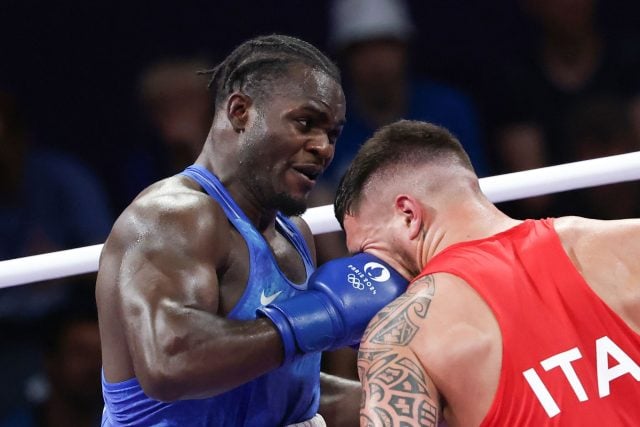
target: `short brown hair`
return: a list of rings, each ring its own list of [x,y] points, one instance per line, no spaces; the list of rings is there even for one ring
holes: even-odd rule
[[[337,190],[334,205],[335,215],[342,226],[345,214],[351,214],[356,209],[366,183],[370,181],[371,177],[393,166],[410,167],[432,161],[451,161],[473,172],[473,167],[468,155],[458,140],[445,128],[426,122],[405,120],[401,120],[380,128],[360,149],[342,178]]]

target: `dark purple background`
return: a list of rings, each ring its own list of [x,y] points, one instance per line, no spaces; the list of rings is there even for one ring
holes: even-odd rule
[[[18,95],[25,105],[29,120],[39,139],[47,144],[70,150],[82,158],[107,181],[113,164],[132,141],[141,116],[134,91],[137,76],[144,66],[160,57],[201,54],[217,61],[244,39],[260,34],[278,32],[299,36],[325,49],[328,2],[295,0],[265,1],[213,1],[137,2],[0,0],[0,89],[7,89]],[[529,31],[526,21],[519,15],[517,2],[513,0],[478,1],[448,0],[414,0],[409,3],[419,32],[415,42],[413,58],[415,69],[457,86],[476,97],[487,96],[483,81],[493,66],[526,48]],[[640,28],[640,6],[632,0],[601,2],[600,18],[609,32],[622,33]]]

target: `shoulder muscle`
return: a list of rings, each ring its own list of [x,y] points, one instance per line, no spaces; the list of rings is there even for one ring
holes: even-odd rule
[[[439,418],[438,392],[412,347],[412,341],[426,317],[435,289],[431,276],[425,276],[411,286],[407,292],[383,309],[371,322],[361,345],[358,356],[358,369],[363,388],[363,408],[361,412],[361,425],[398,425],[404,422],[424,426],[436,426]],[[398,405],[399,402],[413,402],[413,405]]]

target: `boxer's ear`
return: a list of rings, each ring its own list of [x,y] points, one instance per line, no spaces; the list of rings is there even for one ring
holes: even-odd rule
[[[404,194],[400,194],[396,196],[394,204],[395,214],[400,216],[404,227],[408,234],[408,238],[412,240],[419,236],[425,220],[425,213],[421,204],[412,196]]]
[[[249,109],[253,102],[251,97],[241,92],[234,92],[228,97],[226,108],[227,117],[233,128],[237,133],[241,133],[245,130],[249,117]]]

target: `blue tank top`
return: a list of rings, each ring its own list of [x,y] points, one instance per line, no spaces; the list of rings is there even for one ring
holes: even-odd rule
[[[102,374],[103,396],[105,403],[101,426],[161,426],[165,427],[218,426],[280,426],[303,421],[312,418],[317,412],[319,405],[319,392],[320,353],[311,353],[225,393],[211,398],[165,402],[156,401],[146,396],[136,377],[117,383],[108,383]],[[229,220],[246,241],[250,257],[248,282],[244,293],[227,318],[246,320],[255,319],[257,308],[274,299],[285,299],[305,290],[307,284],[297,285],[288,280],[281,271],[266,241],[236,204],[217,178],[204,168],[194,165],[187,168],[182,174],[198,182],[212,198],[220,204]],[[303,237],[295,225],[285,215],[277,214],[276,227],[293,244],[304,261],[308,279],[314,268],[309,250]]]

